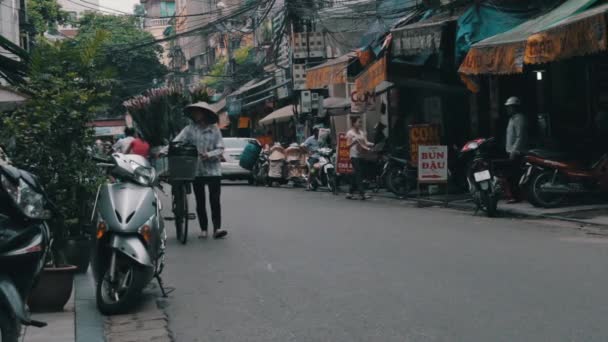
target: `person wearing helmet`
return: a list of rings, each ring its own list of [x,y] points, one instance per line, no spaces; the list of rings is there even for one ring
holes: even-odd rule
[[[313,135],[307,138],[302,145],[304,147],[308,150],[309,155],[310,155],[307,161],[308,166],[309,174],[307,178],[307,190],[313,190],[311,183],[313,178],[316,171],[313,166],[319,161],[319,156],[317,153],[317,151],[320,147],[319,135],[321,126],[316,124],[313,128]]]
[[[185,127],[174,140],[191,144],[197,147],[199,158],[196,177],[193,186],[197,205],[196,208],[201,230],[200,238],[207,238],[208,232],[208,220],[206,208],[206,202],[205,185],[209,188],[209,196],[211,211],[211,219],[214,230],[213,238],[218,239],[223,238],[228,234],[222,227],[221,205],[220,201],[221,191],[221,160],[225,147],[221,132],[217,125],[219,118],[214,109],[207,102],[198,102],[185,107],[184,113],[192,119],[193,123]]]
[[[521,102],[518,97],[512,96],[506,101],[505,106],[510,119],[507,127],[506,136],[506,151],[513,163],[508,175],[509,189],[510,194],[507,195],[509,203],[515,203],[520,201],[518,182],[521,160],[528,147],[528,128],[527,119],[521,109]]]

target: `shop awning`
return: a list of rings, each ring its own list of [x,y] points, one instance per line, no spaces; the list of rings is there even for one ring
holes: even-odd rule
[[[289,105],[276,110],[259,121],[259,125],[263,126],[267,126],[271,125],[276,122],[276,123],[289,122],[294,115],[294,105]]]
[[[351,104],[350,105],[350,101],[348,98],[338,97],[328,97],[323,100],[323,107],[326,109],[337,109],[350,108]]]
[[[372,64],[363,72],[359,75],[355,81],[356,90],[359,95],[368,93],[374,95],[376,87],[382,83],[382,82],[387,81],[387,58],[388,57],[384,56]]]
[[[442,47],[444,29],[451,23],[457,20],[460,15],[461,11],[454,12],[450,11],[436,15],[418,22],[391,30],[393,36],[392,53],[393,56],[411,56],[420,54],[439,53]]]
[[[346,75],[348,66],[352,59],[356,58],[356,53],[349,53],[347,54],[322,64],[306,70],[306,83],[307,89],[321,89],[333,84],[345,84],[347,79]]]
[[[559,22],[592,6],[598,0],[569,0],[554,9],[537,17],[531,19],[508,31],[486,39],[473,45],[465,58],[458,72],[468,75],[491,74],[509,74],[520,73],[523,71],[524,59],[528,38],[546,29]]]
[[[585,55],[607,50],[608,47],[606,14],[608,11],[608,3],[572,16],[565,19],[528,38],[525,52],[524,61],[527,64],[538,64],[545,63],[561,59]]]

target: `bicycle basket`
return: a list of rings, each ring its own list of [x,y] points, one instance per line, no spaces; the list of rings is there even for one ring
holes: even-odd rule
[[[196,147],[192,145],[180,143],[170,143],[168,159],[169,161],[169,179],[172,181],[190,181],[195,179],[198,163],[198,153]]]

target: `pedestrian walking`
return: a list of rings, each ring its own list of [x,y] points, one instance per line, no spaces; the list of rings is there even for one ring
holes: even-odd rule
[[[353,199],[355,195],[355,192],[359,192],[361,200],[364,200],[370,198],[366,193],[363,185],[364,173],[365,173],[364,166],[363,154],[370,151],[373,144],[368,141],[365,132],[362,128],[363,123],[361,117],[352,117],[351,122],[352,128],[346,133],[347,141],[350,151],[350,156],[353,167],[354,174],[352,176],[351,181],[351,185],[347,199]]]
[[[206,188],[209,188],[209,198],[211,213],[211,219],[214,231],[213,236],[216,239],[224,238],[228,233],[222,226],[221,203],[221,160],[225,147],[222,135],[218,125],[219,117],[213,108],[207,102],[200,102],[186,106],[184,112],[192,119],[193,123],[185,127],[174,140],[191,144],[197,147],[199,155],[196,177],[193,184],[196,201],[196,208],[201,230],[200,238],[208,238],[208,219],[206,207]]]
[[[126,153],[127,150],[135,138],[134,137],[135,133],[134,129],[130,127],[126,127],[124,131],[125,137],[118,140],[112,147],[113,150],[117,153]]]
[[[508,99],[505,104],[509,117],[510,117],[506,133],[506,150],[511,161],[511,166],[507,173],[507,180],[509,186],[507,190],[508,203],[516,203],[521,201],[520,190],[518,185],[521,174],[521,166],[523,155],[527,152],[528,146],[528,125],[527,118],[523,113],[521,109],[521,100],[517,97],[513,96]]]
[[[131,143],[127,149],[125,153],[128,154],[134,154],[142,156],[146,158],[149,158],[150,154],[150,146],[148,142],[144,140],[141,134],[137,133],[135,138]]]

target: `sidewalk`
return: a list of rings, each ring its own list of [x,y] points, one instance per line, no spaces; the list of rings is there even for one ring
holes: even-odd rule
[[[507,204],[504,200],[498,203],[498,210],[504,215],[518,217],[538,218],[559,220],[566,221],[588,226],[594,226],[601,229],[608,229],[608,204],[599,202],[576,205],[569,205],[557,208],[548,209],[535,207],[527,202],[523,202],[512,204]],[[469,195],[460,193],[462,194],[441,194],[421,197],[423,206],[445,206],[449,208],[471,211],[475,211],[475,205]],[[415,194],[405,198],[399,198],[384,189],[379,192],[371,195],[378,200],[398,200],[407,201],[411,203],[416,203],[418,199]]]
[[[35,313],[31,316],[37,320],[45,322],[48,324],[45,328],[24,327],[22,334],[22,342],[104,342],[103,319],[96,309],[95,305],[94,284],[93,286],[92,274],[75,275],[74,288],[71,298],[62,312],[44,313]]]

